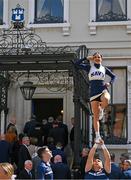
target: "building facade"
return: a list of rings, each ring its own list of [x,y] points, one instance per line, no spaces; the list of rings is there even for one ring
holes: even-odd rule
[[[131,130],[130,132],[131,123],[130,119],[131,113],[131,59],[131,10],[131,4],[130,0],[118,0],[114,1],[104,0],[54,0],[53,1],[47,0],[22,0],[24,1],[16,0],[12,1],[6,0],[0,0],[0,28],[1,32],[5,28],[9,28],[11,24],[12,11],[18,3],[24,10],[25,27],[34,29],[36,34],[38,34],[42,39],[45,42],[50,46],[78,46],[85,45],[88,49],[90,55],[97,51],[103,55],[103,64],[111,69],[117,75],[117,79],[113,86],[109,90],[111,94],[111,100],[104,119],[101,123],[103,136],[108,144],[109,151],[119,152],[116,157],[118,158],[120,153],[125,152],[131,152]],[[18,82],[14,82],[9,86],[8,105],[9,110],[8,117],[8,121],[12,116],[16,116],[17,121],[17,125],[19,132],[23,129],[24,124],[30,117],[33,110],[33,103],[38,99],[62,99],[63,103],[63,118],[65,123],[71,128],[71,124],[70,120],[74,115],[73,88],[65,89],[62,91],[51,91],[45,87],[39,85],[33,97],[33,101],[26,101],[24,100],[18,87]],[[86,123],[87,125],[85,114],[81,112],[82,121],[81,122],[81,127],[84,134],[83,136],[86,136]]]

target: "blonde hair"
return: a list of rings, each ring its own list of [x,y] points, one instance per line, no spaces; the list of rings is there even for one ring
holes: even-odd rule
[[[9,177],[10,177],[14,174],[14,170],[13,166],[9,163],[0,163],[1,168],[2,167]]]

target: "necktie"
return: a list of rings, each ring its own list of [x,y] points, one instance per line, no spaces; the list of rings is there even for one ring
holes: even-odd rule
[[[32,174],[33,173],[29,172],[30,177],[32,180]]]

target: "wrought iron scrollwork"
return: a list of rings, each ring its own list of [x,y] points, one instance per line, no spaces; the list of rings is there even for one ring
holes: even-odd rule
[[[98,14],[97,21],[126,21],[127,19],[127,15],[126,14],[122,14],[121,12],[121,14],[115,13],[111,11],[105,14],[99,15]]]
[[[44,87],[46,87],[49,91],[54,92],[61,92],[69,90],[71,90],[73,85],[72,83],[72,79],[69,75],[69,72],[64,72],[60,71],[62,72],[49,72],[42,74],[44,75],[40,74],[39,75],[39,81],[40,83],[44,83]]]
[[[63,17],[52,16],[49,14],[45,15],[47,16],[43,16],[39,18],[35,18],[34,21],[35,24],[39,24],[48,23],[63,23]]]
[[[32,52],[38,53],[43,52],[46,47],[46,43],[42,41],[42,40],[39,35],[35,34],[33,30],[34,29],[27,29],[24,27],[21,29],[17,27],[18,28],[13,28],[13,26],[10,27],[12,28],[6,29],[5,28],[0,36],[0,54],[5,55],[17,55],[29,53],[34,53]]]
[[[41,86],[48,89],[49,91],[54,92],[63,92],[68,90],[72,90],[73,82],[72,77],[70,77],[70,75],[68,71],[63,71],[55,72],[57,71],[51,72],[51,71],[49,72],[30,72],[30,79],[35,85],[40,87]],[[13,83],[18,81],[19,85],[27,78],[28,74],[28,72],[9,72],[11,81]]]
[[[61,46],[57,47],[51,46],[47,46],[46,42],[42,41],[41,37],[35,33],[33,29],[28,29],[21,25],[20,26],[18,25],[22,23],[20,22],[18,22],[18,24],[16,23],[12,25],[9,29],[5,29],[3,30],[1,35],[0,36],[0,55],[20,55],[29,54],[27,55],[34,54],[65,54],[72,53],[76,54],[78,49],[78,46]]]

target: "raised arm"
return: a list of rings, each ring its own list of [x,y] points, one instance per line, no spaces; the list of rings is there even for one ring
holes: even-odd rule
[[[93,161],[94,157],[98,144],[95,143],[91,149],[88,155],[88,156],[85,167],[85,172],[87,172],[91,170],[93,165]]]
[[[80,59],[79,59],[75,61],[75,65],[79,68],[84,70],[88,72],[89,72],[90,68],[90,64],[85,64],[84,61],[89,59],[85,58],[87,57]]]
[[[104,168],[107,173],[110,173],[111,171],[111,159],[110,154],[108,150],[105,145],[103,140],[100,140],[100,144],[103,151],[105,161],[104,164]]]

